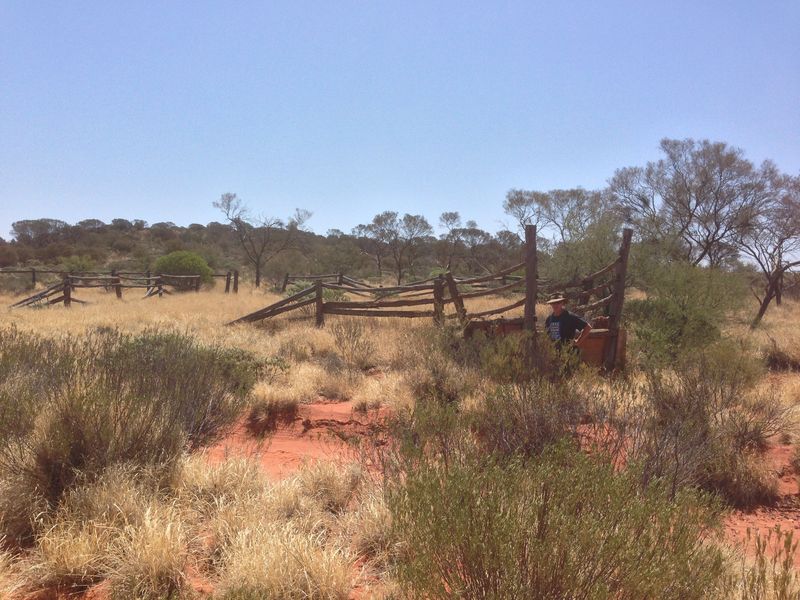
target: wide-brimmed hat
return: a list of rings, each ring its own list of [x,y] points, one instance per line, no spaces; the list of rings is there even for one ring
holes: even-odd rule
[[[546,304],[566,303],[567,299],[564,293],[558,293],[554,294],[551,294],[549,298],[546,302]]]

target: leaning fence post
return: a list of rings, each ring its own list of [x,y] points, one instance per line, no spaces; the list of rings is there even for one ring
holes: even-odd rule
[[[227,294],[230,293],[231,279],[231,271],[227,271],[226,276],[225,291],[223,292]]]
[[[234,270],[233,277],[233,293],[236,294],[238,293],[239,283],[239,272],[238,270]]]
[[[623,231],[623,238],[619,253],[618,263],[614,271],[614,278],[612,282],[612,298],[609,308],[609,337],[604,352],[604,367],[606,371],[610,372],[614,369],[616,361],[619,329],[624,301],[627,268],[633,230],[626,227]]]
[[[525,225],[525,297],[523,327],[525,331],[530,331],[535,335],[536,312],[537,290],[537,259],[536,236],[536,225]]]
[[[71,305],[71,282],[68,275],[64,277],[63,290],[63,302],[65,307],[69,308]]]
[[[287,271],[283,280],[281,288],[281,292],[285,292],[289,281],[290,275]]]
[[[324,312],[323,289],[323,285],[321,280],[317,280],[314,285],[315,285],[316,315],[316,327],[324,327]]]
[[[434,314],[433,318],[436,325],[441,325],[444,321],[443,282],[443,276],[439,275],[433,282],[434,308]]]
[[[445,276],[449,294],[453,301],[457,316],[461,324],[464,325],[467,319],[466,311],[463,300],[460,295],[457,285],[450,271],[449,270]]]

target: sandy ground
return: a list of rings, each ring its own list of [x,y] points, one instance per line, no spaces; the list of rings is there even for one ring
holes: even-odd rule
[[[793,532],[795,542],[800,541],[800,480],[791,463],[796,447],[791,444],[775,444],[768,449],[765,458],[768,467],[778,480],[779,501],[772,507],[761,507],[749,512],[735,511],[725,520],[724,529],[726,540],[748,553],[753,553],[752,541],[747,545],[748,529],[752,538],[756,534],[765,538],[769,531],[779,527],[782,532]],[[794,565],[800,568],[800,552],[794,554]]]
[[[329,402],[322,398],[317,403],[300,405],[298,416],[290,426],[280,426],[274,434],[264,441],[257,440],[247,431],[243,419],[228,437],[206,451],[208,460],[214,464],[230,457],[257,457],[265,472],[270,476],[279,479],[294,473],[304,461],[327,460],[339,461],[357,458],[357,450],[347,441],[357,436],[363,437],[376,428],[376,415],[373,411],[368,415],[354,413],[352,401]]]

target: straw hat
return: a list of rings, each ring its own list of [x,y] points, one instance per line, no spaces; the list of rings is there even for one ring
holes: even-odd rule
[[[545,303],[549,305],[559,303],[566,303],[567,299],[564,293],[557,293],[555,294],[551,294],[550,298]]]

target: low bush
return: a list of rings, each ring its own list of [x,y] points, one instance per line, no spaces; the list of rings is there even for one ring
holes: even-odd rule
[[[467,369],[458,365],[445,355],[431,352],[418,366],[407,373],[406,382],[410,389],[413,396],[419,401],[427,401],[442,404],[456,404],[475,389],[475,384]]]
[[[389,494],[394,532],[402,546],[396,572],[407,598],[576,598],[639,599],[706,598],[724,572],[723,557],[705,538],[716,522],[717,508],[707,497],[685,490],[674,497],[657,481],[643,488],[635,472],[615,473],[610,465],[598,463],[577,450],[563,445],[547,450],[536,462],[526,463],[475,459],[457,464],[426,461],[405,473],[405,480]]]
[[[275,431],[280,424],[289,425],[293,423],[298,415],[300,401],[296,396],[283,394],[278,390],[267,389],[256,395],[252,403],[247,417],[246,424],[248,431],[256,437],[262,437]]]
[[[527,382],[499,386],[483,396],[479,404],[471,413],[473,426],[482,444],[488,451],[509,456],[518,454],[533,455],[540,453],[545,447],[573,434],[585,413],[586,404],[579,390],[563,384],[540,379],[535,379]]]
[[[758,362],[739,348],[721,344],[682,362],[674,370],[650,369],[646,373],[638,393],[641,401],[626,416],[626,433],[630,438],[629,459],[642,462],[645,480],[656,478],[668,481],[673,493],[687,484],[718,493],[731,505],[744,508],[771,502],[775,497],[775,483],[761,464],[760,453],[772,438],[786,431],[790,425],[790,412],[775,392],[753,389],[761,374]]]
[[[52,508],[74,483],[90,482],[114,464],[157,465],[167,478],[183,451],[210,443],[234,422],[246,404],[249,391],[261,373],[261,363],[243,351],[203,346],[183,335],[153,331],[131,336],[108,330],[79,338],[69,337],[53,340],[8,330],[0,333],[0,462],[0,491],[26,498],[42,498],[31,502],[28,511],[39,510],[43,502]],[[11,498],[2,497],[0,505],[16,508],[1,518],[5,534],[20,542],[31,538],[30,515]]]
[[[783,371],[800,372],[800,353],[790,351],[778,345],[775,339],[770,339],[770,343],[762,349],[762,355],[767,368],[773,371]]]
[[[393,565],[397,557],[399,549],[392,525],[392,516],[383,496],[379,490],[374,490],[362,499],[355,511],[347,515],[344,531],[353,550],[358,557],[369,561],[371,565],[384,570]]]
[[[334,340],[337,350],[349,368],[360,370],[365,370],[374,366],[375,345],[370,337],[373,333],[361,319],[341,319],[334,322],[331,326],[331,334]]]
[[[147,507],[140,523],[123,528],[110,554],[111,560],[109,571],[112,598],[134,598],[144,600],[176,599],[190,595],[186,574],[186,569],[189,559],[188,538],[183,521],[175,506],[167,503],[156,503]]]
[[[314,499],[326,510],[333,512],[341,512],[348,506],[362,480],[363,475],[358,464],[351,464],[344,467],[332,462],[318,461],[307,465],[298,473],[298,480],[305,494]]]

